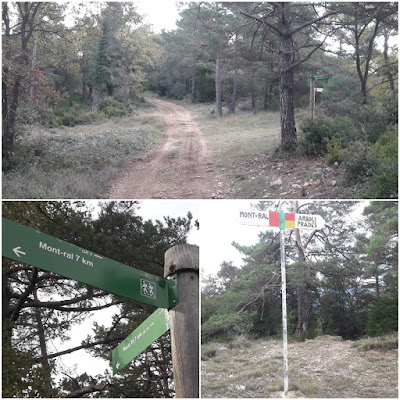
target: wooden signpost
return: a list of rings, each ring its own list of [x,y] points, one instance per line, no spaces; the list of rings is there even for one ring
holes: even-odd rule
[[[287,333],[287,315],[286,292],[286,279],[285,252],[284,229],[322,229],[325,223],[321,216],[317,215],[290,213],[286,213],[282,210],[279,212],[251,211],[239,211],[238,219],[239,223],[246,225],[250,225],[262,227],[276,228],[280,228],[280,247],[281,269],[281,282],[282,304],[282,319],[283,341],[283,355],[284,395],[288,396],[289,385],[288,380],[289,376],[288,371],[288,356]]]
[[[197,246],[185,244],[172,247],[165,254],[165,264],[164,277],[159,277],[118,262],[7,219],[2,218],[2,256],[42,269],[53,272],[89,285],[147,304],[160,307],[136,329],[112,352],[113,374],[117,373],[153,342],[171,328],[172,356],[176,393],[176,397],[199,397],[198,367],[199,363],[199,315],[198,290],[199,250]]]
[[[314,82],[317,81],[327,81],[331,78],[327,77],[317,77],[311,76],[310,79],[310,111],[311,119],[312,123],[314,119],[315,99],[315,93],[318,92],[322,92],[324,88],[315,88],[314,86]]]

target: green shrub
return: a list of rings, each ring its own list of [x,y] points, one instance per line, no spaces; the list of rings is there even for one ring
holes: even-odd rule
[[[304,126],[303,129],[304,137],[301,143],[301,145],[305,153],[311,155],[324,155],[331,152],[330,157],[332,159],[332,163],[338,161],[339,155],[338,153],[339,147],[345,147],[361,137],[361,132],[354,121],[349,118],[339,118],[333,119],[325,118],[321,118],[312,123],[309,119],[305,128]],[[337,154],[333,155],[335,151]]]
[[[366,329],[366,333],[371,336],[378,336],[382,335],[386,333],[395,332],[398,330],[398,305],[396,297],[382,297],[377,298],[372,306],[368,311]]]
[[[72,112],[65,111],[60,115],[56,117],[55,121],[55,125],[58,126],[62,125],[66,126],[73,127],[77,124],[78,116],[71,111]]]
[[[107,107],[102,109],[102,113],[104,113],[107,118],[117,117],[121,117],[126,115],[126,111],[120,106],[116,107]]]
[[[327,148],[327,144],[332,137],[332,129],[330,120],[325,118],[317,120],[313,124],[309,119],[306,123],[306,126],[302,127],[302,129],[304,136],[300,144],[303,151],[308,155],[322,155],[326,154]]]
[[[103,111],[104,109],[111,108],[122,108],[122,104],[118,101],[110,97],[106,97],[100,100],[99,99],[98,107],[100,111]]]
[[[368,142],[362,141],[355,141],[346,148],[342,150],[339,154],[340,159],[342,160],[345,171],[345,179],[350,183],[358,183],[367,177],[372,175],[372,171],[377,165],[377,160],[373,153],[372,146]]]
[[[336,162],[341,162],[340,153],[343,149],[342,143],[340,139],[331,139],[327,144],[327,153],[325,158],[328,165],[332,165]]]
[[[251,327],[250,320],[250,315],[245,312],[239,313],[241,314],[233,313],[212,315],[206,322],[202,324],[202,339],[204,343],[211,340],[218,340],[229,341],[240,335],[246,335]]]
[[[365,194],[369,198],[386,198],[397,197],[398,189],[398,140],[397,125],[390,128],[374,145],[371,151],[371,157],[377,160],[377,165],[371,172],[371,176],[368,180],[369,188]]]

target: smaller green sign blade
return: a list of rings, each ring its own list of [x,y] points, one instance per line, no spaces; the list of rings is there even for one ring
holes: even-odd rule
[[[167,310],[159,308],[152,314],[137,328],[112,351],[112,361],[113,375],[119,372],[138,355],[162,335],[169,330],[169,319]]]

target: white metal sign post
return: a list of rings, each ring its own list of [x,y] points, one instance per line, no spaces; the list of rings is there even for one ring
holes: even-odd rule
[[[288,394],[288,355],[287,332],[287,316],[286,283],[285,253],[284,234],[284,228],[280,228],[280,246],[281,266],[282,302],[282,315],[283,337],[283,359],[284,381],[284,395],[287,396]]]
[[[322,228],[325,224],[324,220],[318,215],[287,213],[283,211],[277,212],[253,211],[239,211],[238,221],[242,224],[263,227],[276,227],[280,229],[280,247],[281,269],[281,282],[282,304],[282,317],[283,339],[283,361],[284,383],[284,396],[288,396],[289,385],[288,380],[288,359],[287,326],[287,310],[286,287],[285,247],[285,241],[284,232],[285,228],[300,229],[309,229],[313,230]]]

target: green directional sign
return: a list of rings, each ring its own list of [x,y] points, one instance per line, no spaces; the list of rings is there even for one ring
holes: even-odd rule
[[[323,81],[327,81],[331,78],[327,77],[311,77],[312,80]]]
[[[95,253],[25,226],[3,218],[2,243],[2,252],[3,256],[46,270],[137,301],[162,308],[171,308],[178,304],[178,294],[176,278],[166,279],[147,273]]]
[[[112,351],[112,358],[113,376],[117,373],[129,363],[153,342],[170,329],[169,323],[168,312],[166,309],[158,309],[148,318],[124,340],[123,340],[119,346]]]

